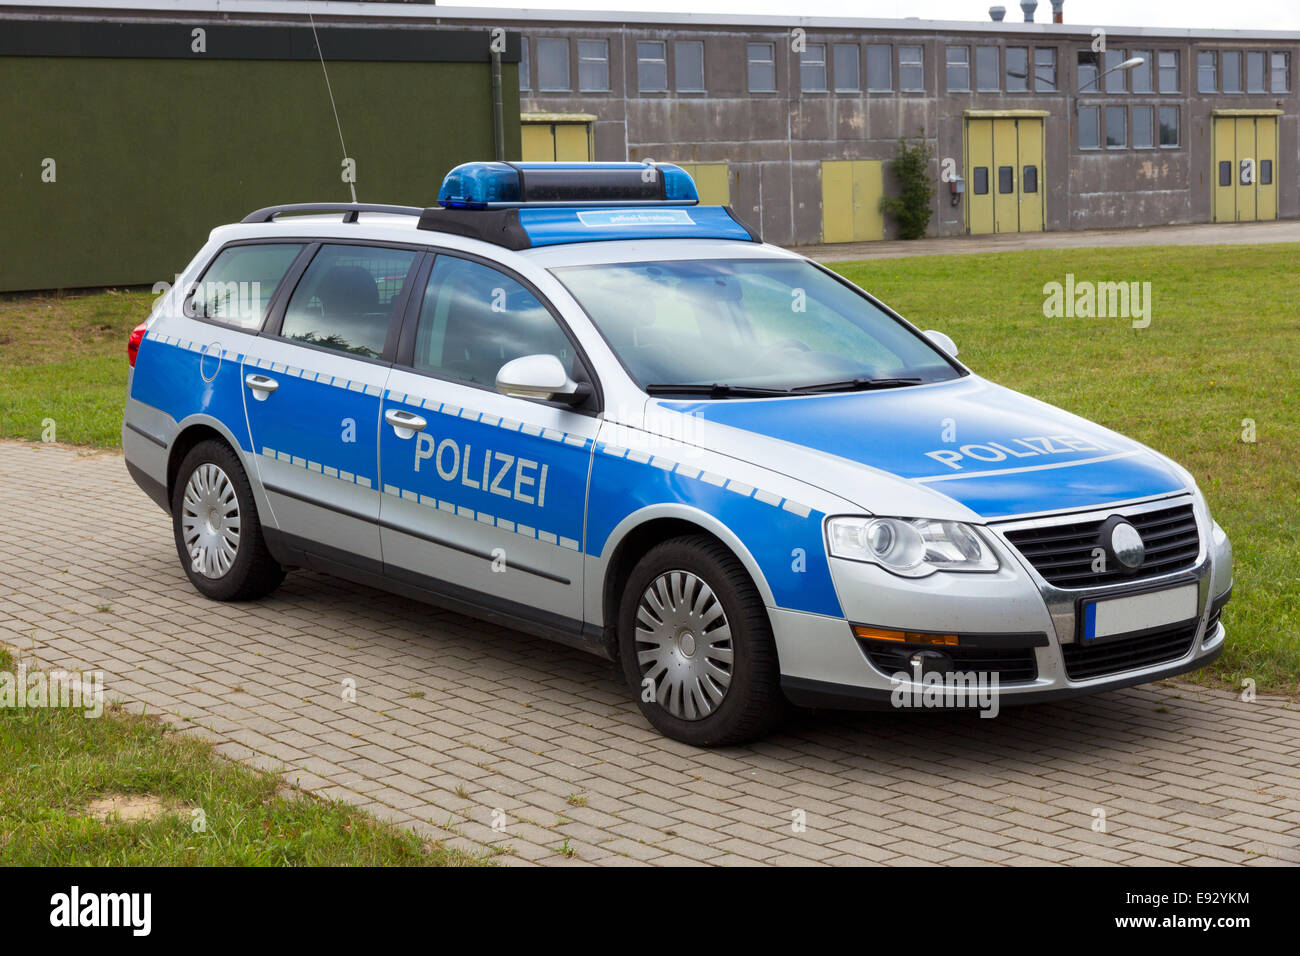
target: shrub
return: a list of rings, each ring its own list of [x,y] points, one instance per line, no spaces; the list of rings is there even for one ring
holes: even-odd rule
[[[913,143],[901,138],[891,168],[900,188],[899,196],[883,196],[880,202],[881,211],[893,218],[898,226],[900,239],[918,239],[926,234],[932,214],[932,203],[935,193],[935,187],[928,167],[933,156],[932,147],[921,137]]]

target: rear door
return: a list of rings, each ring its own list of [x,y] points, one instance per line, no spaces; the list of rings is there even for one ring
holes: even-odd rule
[[[274,310],[265,333],[249,345],[243,364],[244,405],[260,478],[287,545],[380,570],[378,436],[380,400],[395,349],[400,317],[410,288],[408,280],[425,256],[419,249],[387,245],[326,243],[317,245],[286,301]]]
[[[403,582],[431,588],[487,611],[499,609],[566,631],[578,627],[582,603],[582,560],[588,475],[599,421],[594,407],[576,411],[556,404],[505,396],[494,389],[497,372],[509,360],[531,354],[556,354],[576,380],[593,380],[556,314],[520,278],[476,258],[439,253],[411,308],[401,348],[384,396],[380,446],[383,487],[380,522],[386,574]]]

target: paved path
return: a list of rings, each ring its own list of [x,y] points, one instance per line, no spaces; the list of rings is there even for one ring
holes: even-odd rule
[[[1038,233],[1008,233],[990,236],[972,236],[802,246],[795,248],[799,253],[823,261],[834,261],[944,254],[992,253],[1021,250],[1164,245],[1232,245],[1300,242],[1300,220],[1283,220],[1270,222],[1227,224],[1195,224],[1138,229],[1057,231]]]
[[[218,742],[221,753],[263,766],[284,767],[288,779],[468,849],[496,846],[502,862],[560,864],[1163,863],[1300,864],[1300,708],[1280,699],[1250,702],[1184,685],[1148,686],[1077,701],[1006,710],[997,720],[954,714],[803,714],[772,739],[752,747],[703,752],[660,738],[643,720],[610,665],[567,649],[313,573],[295,572],[276,595],[258,604],[226,605],[205,601],[191,589],[178,567],[167,518],[129,481],[120,455],[0,442],[0,640],[52,667],[104,670],[109,693]],[[356,703],[344,702],[340,688],[348,677],[356,682]],[[1106,833],[1093,831],[1097,810],[1105,812]],[[491,826],[500,811],[506,832]]]

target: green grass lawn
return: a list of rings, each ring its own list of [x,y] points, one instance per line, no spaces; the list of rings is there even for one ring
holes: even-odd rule
[[[70,709],[17,709],[0,707],[0,863],[16,866],[183,865],[479,865],[485,860],[425,843],[410,832],[386,825],[350,806],[288,791],[278,776],[250,769],[215,756],[208,744],[183,737],[152,720],[109,708],[98,719]],[[151,816],[123,822],[121,813],[100,819],[88,812],[105,796],[149,798]],[[11,657],[0,648],[0,668],[13,669]],[[195,832],[195,808],[203,812],[203,829]]]
[[[1224,618],[1231,634],[1224,658],[1202,679],[1255,679],[1261,688],[1300,693],[1300,577],[1295,562],[1300,546],[1300,372],[1300,244],[1223,247],[1146,247],[1091,250],[1035,250],[982,255],[931,256],[833,264],[835,268],[923,326],[952,334],[967,365],[991,379],[1123,432],[1173,457],[1194,473],[1216,517],[1231,537],[1237,558],[1236,592]],[[152,295],[133,293],[23,298],[0,302],[0,435],[39,440],[44,418],[56,420],[58,441],[113,447],[119,443],[127,332],[148,313]],[[1152,282],[1153,309],[1149,328],[1135,329],[1124,319],[1045,318],[1043,284],[1064,281],[1068,272],[1078,280]],[[1257,441],[1242,442],[1243,419],[1254,420]]]

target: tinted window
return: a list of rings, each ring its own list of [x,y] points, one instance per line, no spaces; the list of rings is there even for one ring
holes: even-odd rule
[[[400,294],[418,257],[415,251],[356,245],[326,245],[319,250],[290,298],[281,329],[282,337],[307,344],[326,347],[368,358],[377,358],[382,355],[394,311],[401,299]]]
[[[675,71],[676,89],[680,92],[705,92],[704,65],[704,45],[702,41],[677,41],[675,45]]]
[[[522,284],[493,268],[470,260],[441,255],[436,260],[421,304],[412,367],[456,380],[492,388],[498,372],[504,363],[526,355],[553,354],[572,370],[575,354],[570,342],[547,309]]]
[[[227,247],[219,253],[193,290],[187,290],[186,314],[215,320],[244,329],[260,328],[270,301],[287,271],[303,248],[301,243],[257,244]]]

